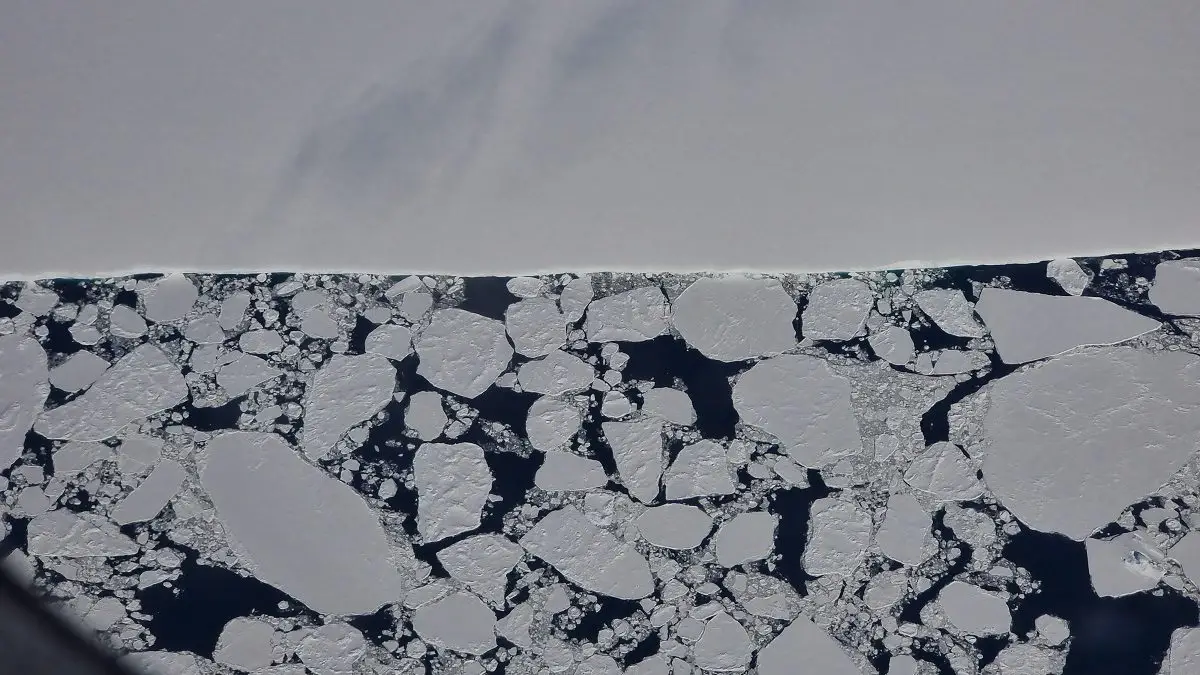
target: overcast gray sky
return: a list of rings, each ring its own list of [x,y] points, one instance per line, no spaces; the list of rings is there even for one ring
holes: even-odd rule
[[[998,260],[1200,245],[1200,5],[1192,0],[1145,3],[1073,0],[873,3],[780,1],[578,0],[563,2],[236,0],[126,0],[87,4],[65,0],[5,0],[0,31],[0,275],[88,274],[146,269],[322,269],[480,273],[578,269],[846,269],[897,263]]]

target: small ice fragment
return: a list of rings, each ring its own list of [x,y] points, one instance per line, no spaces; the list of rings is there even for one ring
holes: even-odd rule
[[[905,482],[912,487],[928,494],[940,501],[956,501],[969,500],[979,496],[983,490],[983,485],[964,453],[959,447],[949,442],[941,441],[929,446],[911,462],[904,476]]]
[[[251,330],[239,336],[239,346],[241,351],[252,354],[269,354],[280,350],[283,346],[283,340],[277,332],[272,330]]]
[[[1076,296],[1081,295],[1090,282],[1089,275],[1073,260],[1068,258],[1052,260],[1047,263],[1046,276],[1054,281],[1065,291],[1071,295]]]
[[[260,357],[248,354],[243,354],[234,361],[219,368],[216,379],[218,384],[230,398],[236,398],[244,394],[254,387],[258,385],[283,375],[283,371],[273,367]]]
[[[580,430],[582,423],[582,415],[579,410],[566,401],[558,398],[544,396],[539,398],[531,405],[526,422],[526,435],[531,445],[537,450],[546,451],[557,450],[569,442]]]
[[[425,289],[425,285],[419,277],[415,276],[409,276],[402,279],[391,286],[383,293],[387,299],[392,300],[402,295],[413,291]]]
[[[303,314],[299,330],[309,337],[323,339],[337,339],[341,334],[341,328],[324,308],[313,308]]]
[[[922,374],[943,375],[951,375],[976,371],[990,364],[987,354],[981,351],[969,350],[945,349],[927,353],[932,357],[932,368],[930,372]]]
[[[1053,645],[1059,645],[1067,639],[1070,635],[1070,631],[1068,623],[1064,620],[1056,616],[1048,615],[1040,615],[1035,621],[1035,626],[1039,636],[1048,644]]]
[[[1112,521],[1125,507],[1155,493],[1195,453],[1194,439],[1200,437],[1200,358],[1181,352],[1151,352],[1128,348],[1107,348],[1062,356],[1035,367],[1028,367],[995,381],[990,391],[990,405],[984,418],[984,433],[990,442],[981,467],[988,486],[1005,507],[1032,529],[1060,533],[1082,542],[1094,530]]]
[[[159,280],[144,292],[143,297],[146,318],[155,322],[168,322],[182,317],[190,311],[198,297],[198,291],[191,281],[182,274],[171,274]]]
[[[863,443],[851,405],[849,380],[835,373],[823,360],[811,356],[784,355],[760,362],[739,377],[733,388],[733,400],[735,408],[744,423],[757,427],[778,438],[789,455],[801,465],[810,468],[822,468],[845,456],[860,453]]]
[[[296,653],[303,662],[305,667],[316,675],[354,675],[356,662],[366,653],[367,644],[365,639],[359,631],[348,624],[339,622],[326,624],[309,632],[296,647]]]
[[[714,539],[714,544],[718,563],[724,567],[733,567],[744,563],[763,559],[770,555],[774,548],[774,535],[778,520],[776,515],[761,511],[749,511],[737,515],[720,527]]]
[[[582,318],[587,307],[594,297],[594,293],[590,277],[585,275],[566,283],[559,297],[559,306],[568,322],[573,323]]]
[[[612,451],[621,481],[631,496],[644,503],[652,503],[658,496],[665,459],[662,436],[662,421],[651,418],[643,418],[626,422],[606,422],[602,424],[603,432]]]
[[[622,675],[622,670],[614,658],[606,654],[601,653],[597,653],[583,660],[575,670],[573,675]]]
[[[385,358],[372,354],[355,356],[335,355],[315,373],[305,393],[304,406],[305,413],[302,442],[306,456],[315,460],[325,456],[346,432],[383,409],[391,400],[395,386],[396,370]]]
[[[517,372],[517,377],[524,391],[555,396],[586,390],[592,383],[594,376],[593,368],[577,356],[560,350],[555,350],[545,357],[540,359],[529,361],[521,365]]]
[[[534,357],[544,356],[565,345],[567,321],[553,299],[534,297],[513,303],[505,310],[505,325],[517,352],[525,356]]]
[[[337,614],[369,613],[404,596],[410,583],[393,560],[393,550],[378,518],[354,489],[309,464],[274,434],[229,431],[213,437],[206,443],[200,479],[228,532],[245,549],[255,576],[289,594],[315,611]]]
[[[220,307],[218,319],[221,328],[225,330],[234,330],[239,326],[245,317],[245,313],[250,306],[253,298],[248,292],[238,291],[223,300]]]
[[[34,316],[41,317],[46,315],[58,304],[59,296],[54,291],[29,281],[23,287],[14,304],[23,311]]]
[[[1160,325],[1158,321],[1132,312],[1101,298],[1093,297],[1056,296],[985,287],[975,308],[994,338],[997,352],[1005,363],[1022,363],[1057,355],[1081,346],[1115,344],[1158,329]]]
[[[298,292],[292,297],[290,305],[292,313],[302,317],[317,309],[328,306],[330,299],[328,292],[323,289],[309,289]],[[287,295],[277,290],[275,295],[280,296]],[[296,282],[284,282],[287,283],[298,283]]]
[[[534,482],[537,487],[547,491],[579,491],[602,487],[607,483],[608,479],[600,462],[568,452],[556,451],[545,452],[544,461],[535,474]]]
[[[823,498],[814,502],[811,511],[809,540],[804,549],[803,564],[805,571],[812,576],[836,575],[848,576],[857,568],[865,554],[871,538],[872,526],[870,515],[852,502],[834,498]]]
[[[13,513],[29,517],[36,516],[51,510],[51,503],[42,489],[36,486],[31,485],[22,489],[18,495]]]
[[[938,602],[950,622],[960,630],[970,635],[981,636],[1004,634],[1009,632],[1011,618],[1005,599],[999,595],[960,581],[954,581],[941,590],[938,596]]]
[[[667,322],[668,310],[666,299],[658,286],[645,286],[592,301],[586,312],[585,329],[589,342],[643,341],[651,339],[666,332],[668,328]]]
[[[128,475],[139,474],[159,460],[164,444],[162,440],[140,435],[130,435],[125,437],[117,447],[117,459],[118,469],[124,474]]]
[[[918,306],[937,326],[950,335],[972,338],[983,336],[986,331],[974,316],[974,309],[961,290],[955,289],[930,289],[918,293],[914,296]]]
[[[175,497],[182,485],[185,478],[185,472],[179,463],[170,459],[162,459],[146,479],[129,495],[117,505],[111,514],[111,518],[119,525],[123,525],[150,520],[157,516],[171,499]]]
[[[745,628],[735,619],[724,611],[720,611],[706,622],[702,635],[693,648],[693,657],[696,665],[707,671],[741,671],[749,664],[753,655],[753,644]]]
[[[886,571],[876,575],[869,581],[864,592],[864,601],[869,608],[876,611],[891,608],[903,598],[908,589],[908,579],[904,570]]]
[[[618,391],[607,391],[604,396],[601,407],[601,414],[605,417],[611,419],[620,419],[626,417],[634,412],[635,408],[632,402],[622,393]]]
[[[46,438],[73,440],[103,440],[116,434],[127,424],[172,407],[187,399],[188,390],[180,369],[156,346],[144,343],[119,360],[81,396],[63,405],[43,413],[35,428]]]
[[[523,649],[530,649],[533,645],[533,639],[530,632],[536,613],[532,605],[528,601],[514,606],[510,612],[495,623],[495,633]]]
[[[865,283],[852,279],[836,279],[819,284],[809,293],[807,305],[802,314],[801,326],[803,336],[815,340],[848,340],[863,334],[867,318],[875,299],[872,291]]]
[[[365,310],[363,313],[363,318],[377,325],[382,325],[388,322],[392,317],[392,309],[385,306],[376,306]]]
[[[271,665],[272,661],[273,640],[275,632],[274,627],[262,620],[246,617],[238,617],[227,622],[218,638],[213,654],[214,661],[241,670],[251,671]]]
[[[1099,597],[1118,597],[1132,594],[1155,587],[1163,575],[1163,571],[1151,562],[1150,554],[1158,555],[1132,533],[1126,533],[1109,540],[1090,538],[1085,540],[1089,574],[1092,586]]]
[[[222,344],[226,338],[217,318],[212,316],[203,316],[192,320],[184,330],[184,337],[189,340],[198,344]]]
[[[516,277],[509,279],[506,283],[507,290],[515,296],[521,298],[534,298],[541,294],[545,287],[545,283],[541,279],[534,277]]]
[[[519,542],[528,552],[549,564],[570,581],[590,591],[621,599],[634,600],[645,597],[654,591],[654,583],[647,560],[630,544],[623,542],[607,531],[599,528],[573,506],[567,506],[545,515]]]
[[[918,661],[912,656],[905,654],[899,654],[891,657],[889,664],[888,675],[917,675],[918,671]]]
[[[111,596],[101,598],[95,602],[83,617],[85,624],[97,631],[108,631],[119,621],[126,616],[125,607],[120,599]]]
[[[126,556],[136,554],[139,549],[137,543],[119,531],[115,525],[93,513],[75,513],[60,509],[36,516],[28,524],[28,553],[37,556],[75,557],[93,557]]]
[[[76,323],[69,328],[69,332],[74,341],[82,345],[89,346],[97,344],[103,339],[103,335],[94,326]]]
[[[419,361],[417,371],[436,387],[466,398],[475,398],[489,388],[506,368],[513,354],[502,323],[467,311],[452,308],[435,311],[430,324],[414,341]]]
[[[433,306],[433,299],[430,293],[422,289],[405,293],[401,300],[398,310],[401,316],[405,319],[414,323],[420,321]]]
[[[712,530],[713,519],[696,506],[679,504],[666,504],[646,509],[636,520],[636,525],[643,538],[656,547],[678,550],[688,550],[700,545],[703,540]]]
[[[668,661],[664,657],[659,654],[654,654],[628,666],[625,671],[625,675],[671,675],[671,667]]]
[[[395,324],[382,324],[370,332],[364,342],[364,351],[368,353],[377,354],[395,361],[401,361],[413,352],[411,329]]]
[[[22,454],[26,435],[41,412],[45,401],[50,392],[46,353],[37,340],[19,333],[0,337],[0,371],[3,381],[0,391],[0,471],[7,469]]]
[[[896,493],[889,497],[885,516],[881,525],[876,533],[876,541],[883,553],[890,558],[908,566],[919,566],[928,556],[928,546],[931,540],[932,517],[910,493]]]
[[[521,547],[500,535],[485,534],[469,537],[453,544],[438,552],[437,557],[450,576],[495,605],[503,605],[508,574],[520,560],[523,554]]]
[[[418,495],[417,528],[425,543],[430,543],[474,529],[480,526],[482,512],[492,485],[492,477],[482,449],[473,443],[444,444],[430,443],[418,448],[413,461],[413,469]]]
[[[94,383],[105,371],[110,365],[108,361],[87,350],[81,350],[73,354],[49,372],[49,382],[58,389],[72,393],[80,390]],[[7,377],[8,371],[5,371]]]
[[[880,331],[872,334],[867,338],[872,349],[878,357],[893,365],[905,365],[912,359],[915,353],[914,342],[910,334],[906,329],[895,326],[887,326]]]
[[[1156,267],[1154,281],[1149,292],[1149,300],[1164,313],[1169,315],[1200,316],[1200,259],[1187,259],[1161,262]]]
[[[644,392],[642,410],[649,414],[654,415],[674,424],[687,426],[696,423],[696,414],[690,398],[687,393],[676,389],[668,388],[653,388]]]
[[[145,334],[148,329],[146,321],[133,309],[127,305],[118,304],[111,310],[109,318],[110,322],[109,330],[112,335],[123,338],[137,338]]]
[[[754,279],[743,276],[724,276],[717,278],[701,278],[692,283],[674,302],[672,311],[674,325],[686,342],[709,358],[724,361],[737,361],[779,354],[796,346],[796,333],[792,323],[798,313],[796,304],[776,279]]]
[[[666,498],[670,500],[683,500],[701,496],[733,494],[736,490],[733,475],[727,459],[725,448],[712,440],[704,439],[696,443],[682,448],[668,470],[665,478]]]
[[[417,438],[426,441],[433,441],[442,434],[448,421],[442,402],[441,396],[434,392],[418,392],[410,396],[405,413],[405,426],[416,432]]]
[[[480,655],[497,646],[494,630],[496,616],[490,608],[475,596],[468,593],[458,592],[417,609],[413,617],[413,628],[420,637],[434,646],[474,655]]]
[[[794,675],[801,663],[810,672],[825,675],[861,675],[861,671],[850,658],[843,647],[808,618],[802,616],[797,618],[758,653],[757,664],[759,675]]]

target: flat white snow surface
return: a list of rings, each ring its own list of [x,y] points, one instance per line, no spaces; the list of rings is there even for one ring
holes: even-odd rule
[[[483,277],[278,274],[215,276],[200,274],[0,284],[0,565],[150,673],[290,675],[451,675],[896,674],[1193,673],[1200,662],[1200,457],[1200,325],[1195,250],[1018,265],[816,275],[610,274]]]
[[[690,285],[673,303],[673,322],[676,329],[688,344],[710,358],[723,361],[736,361],[782,353],[795,346],[796,340],[793,325],[797,310],[795,302],[786,292],[777,279],[752,279],[740,276],[727,276],[715,278],[700,278]]]

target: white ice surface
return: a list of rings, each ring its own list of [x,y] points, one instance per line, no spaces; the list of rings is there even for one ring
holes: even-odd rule
[[[757,664],[760,675],[794,675],[802,663],[807,670],[824,675],[861,675],[859,668],[852,662],[842,646],[808,618],[803,616],[796,619],[757,654]]]
[[[274,434],[231,432],[218,435],[207,443],[201,480],[227,530],[246,549],[256,576],[297,598],[316,611],[338,614],[372,612],[380,606],[403,597],[407,582],[393,562],[388,540],[376,515],[353,489],[312,466]]]
[[[636,520],[637,529],[646,540],[656,546],[669,549],[685,550],[697,547],[712,530],[712,518],[696,506],[680,504],[665,504],[647,509]]]
[[[805,467],[819,468],[832,463],[841,457],[862,451],[862,440],[851,406],[849,381],[837,374],[822,359],[800,355],[783,355],[760,362],[739,377],[733,388],[733,403],[743,422],[761,429],[777,437],[790,456]]]
[[[987,287],[981,294],[976,309],[995,341],[997,352],[1005,363],[1022,363],[1056,355],[1083,345],[1105,345],[1117,343],[1157,329],[1160,324],[1156,320],[1138,315],[1102,298],[1090,297],[1056,296]]]
[[[474,398],[491,386],[506,367],[513,354],[513,349],[508,340],[502,322],[456,308],[437,310],[429,325],[415,340],[415,348],[419,358],[418,372],[436,387],[467,398]]]
[[[982,636],[1008,633],[1011,622],[1011,618],[1005,599],[999,595],[960,581],[954,581],[941,590],[938,596],[938,602],[950,622],[960,630],[970,635]]]
[[[473,443],[446,444],[438,443],[426,443],[418,449],[413,461],[413,471],[418,497],[417,527],[422,537],[429,543],[474,529],[480,525],[482,510],[492,486],[492,477],[481,448]]]
[[[1165,313],[1175,315],[1200,316],[1200,259],[1164,261],[1156,267],[1154,282],[1149,293],[1149,300]]]
[[[658,496],[665,460],[662,433],[662,421],[651,418],[644,418],[628,422],[606,422],[602,424],[602,429],[612,451],[621,482],[635,499],[644,503],[651,503]]]
[[[796,304],[776,279],[754,279],[743,276],[728,276],[715,278],[701,278],[692,283],[673,303],[673,324],[688,344],[710,358],[723,361],[734,361],[779,354],[795,346],[796,338],[792,323],[797,313]]]
[[[982,468],[987,485],[1018,518],[1035,529],[1062,533],[1079,541],[1117,516],[1127,505],[1139,501],[1162,485],[1194,453],[1194,439],[1200,435],[1200,359],[1182,352],[1153,353],[1129,348],[1104,348],[1062,356],[1017,372],[997,381],[991,388],[991,404],[983,423],[989,442]]]
[[[522,547],[552,566],[570,581],[588,590],[622,599],[638,599],[653,593],[654,585],[647,560],[631,545],[620,541],[610,533],[596,526],[573,506],[566,506],[543,517],[520,541]]]
[[[493,647],[496,641],[494,632],[495,614],[488,606],[475,596],[469,593],[458,592],[419,608],[412,617],[413,626],[418,635],[431,644],[469,654],[483,654]]]
[[[158,347],[145,343],[120,359],[79,397],[63,405],[43,413],[34,428],[48,438],[72,440],[103,440],[114,435],[127,424],[176,405],[186,399],[188,391],[179,367],[172,363]]]
[[[0,337],[0,371],[4,377],[0,391],[0,470],[6,469],[21,455],[26,434],[34,424],[50,391],[46,352],[37,340],[17,334]],[[69,419],[64,419],[61,424],[66,425],[70,423]]]
[[[313,375],[304,397],[305,420],[302,441],[306,456],[315,460],[325,456],[348,430],[383,409],[392,399],[392,393],[395,386],[396,369],[384,358],[373,353],[355,356],[335,355]]]

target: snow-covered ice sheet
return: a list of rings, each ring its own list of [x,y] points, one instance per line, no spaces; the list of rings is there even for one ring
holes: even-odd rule
[[[448,674],[677,675],[683,673],[1025,675],[1097,673],[1192,675],[1200,657],[1200,289],[1200,250],[1022,264],[807,275],[611,274],[485,277],[276,274],[54,279],[0,285],[0,562],[138,668],[163,675]]]

